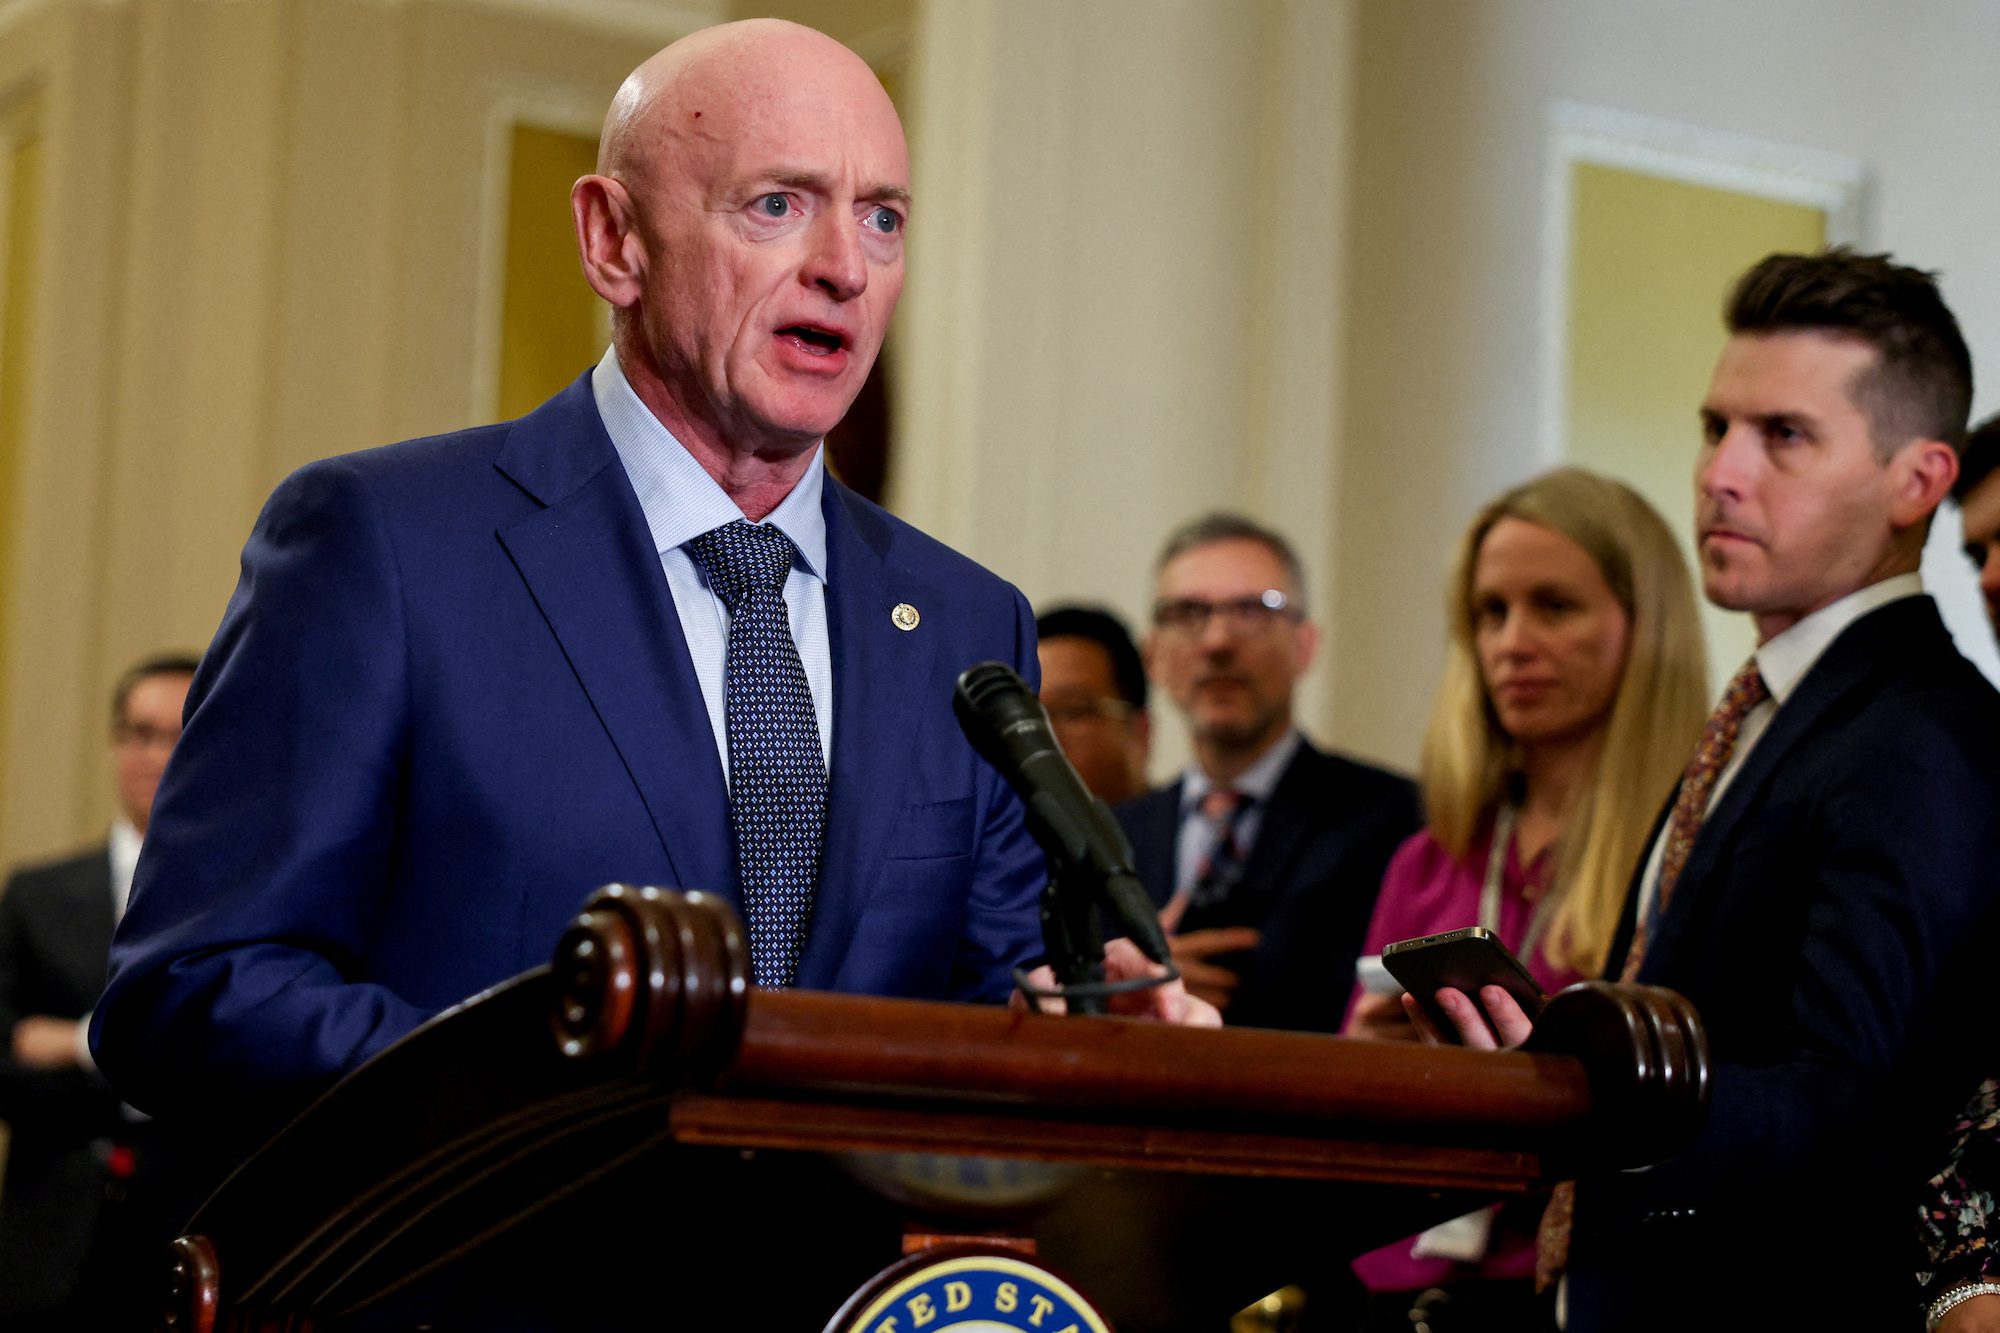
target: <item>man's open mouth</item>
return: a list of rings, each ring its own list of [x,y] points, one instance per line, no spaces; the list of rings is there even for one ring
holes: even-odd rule
[[[778,336],[793,340],[805,350],[821,356],[842,350],[845,344],[843,335],[829,330],[807,325],[794,325],[778,329]]]

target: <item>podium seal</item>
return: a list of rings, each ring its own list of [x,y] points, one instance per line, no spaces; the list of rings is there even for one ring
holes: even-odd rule
[[[856,1293],[827,1327],[826,1333],[1112,1333],[1105,1319],[1069,1283],[1015,1253],[959,1246],[924,1251],[890,1266]]]

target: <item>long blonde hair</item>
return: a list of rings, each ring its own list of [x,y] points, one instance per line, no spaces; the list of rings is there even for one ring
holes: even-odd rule
[[[1545,954],[1552,963],[1589,976],[1602,973],[1628,885],[1659,809],[1695,747],[1708,708],[1704,646],[1688,568],[1666,524],[1645,500],[1621,483],[1579,469],[1563,468],[1541,475],[1496,497],[1473,520],[1459,549],[1447,592],[1449,657],[1425,737],[1420,776],[1433,835],[1455,857],[1468,858],[1518,780],[1521,755],[1489,704],[1475,651],[1472,582],[1479,549],[1488,532],[1504,517],[1524,520],[1567,536],[1588,552],[1630,619],[1630,648],[1594,772],[1570,811],[1559,839]]]

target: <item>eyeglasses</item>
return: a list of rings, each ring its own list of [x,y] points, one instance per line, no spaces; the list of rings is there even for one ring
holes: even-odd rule
[[[165,729],[142,723],[121,723],[114,724],[113,733],[116,743],[143,749],[171,750],[180,739],[181,728]]]
[[[1106,722],[1122,722],[1131,718],[1138,711],[1134,705],[1124,700],[1113,698],[1066,697],[1053,699],[1043,698],[1042,704],[1052,724],[1059,727]]]
[[[1196,637],[1206,630],[1212,618],[1218,618],[1231,630],[1246,634],[1265,631],[1280,619],[1299,620],[1302,614],[1291,606],[1285,593],[1276,589],[1267,589],[1256,596],[1215,601],[1193,598],[1165,599],[1155,603],[1152,614],[1155,627],[1164,632]]]

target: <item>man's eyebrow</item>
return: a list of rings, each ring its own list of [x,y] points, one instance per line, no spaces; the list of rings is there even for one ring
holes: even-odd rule
[[[810,172],[776,170],[765,174],[764,178],[779,186],[822,193],[830,193],[830,181],[824,174]],[[911,200],[910,191],[900,186],[885,183],[871,186],[858,192],[857,198],[872,200],[886,200],[907,203]]]

